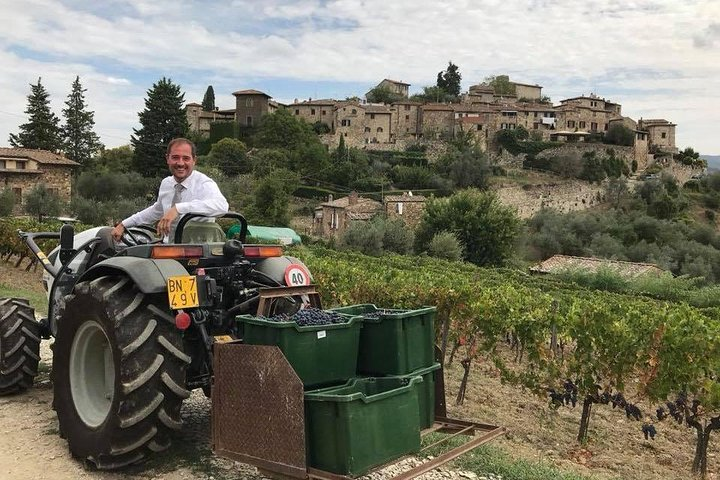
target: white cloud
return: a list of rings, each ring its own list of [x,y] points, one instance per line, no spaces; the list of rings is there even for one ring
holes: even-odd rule
[[[501,0],[381,1],[235,0],[228,6],[197,1],[143,0],[111,0],[107,11],[76,0],[29,0],[21,10],[8,0],[0,0],[0,16],[13,19],[12,27],[0,32],[0,57],[25,75],[4,74],[0,81],[3,91],[9,92],[2,110],[22,113],[29,83],[39,76],[58,83],[59,98],[65,97],[72,74],[94,74],[102,93],[89,91],[100,103],[93,106],[108,130],[120,131],[135,120],[146,90],[159,76],[186,79],[189,100],[208,83],[236,84],[228,92],[215,90],[219,103],[230,103],[233,89],[270,79],[300,80],[307,82],[356,82],[370,85],[386,77],[413,83],[413,89],[434,83],[436,74],[451,60],[460,67],[464,86],[479,82],[489,75],[506,73],[518,81],[542,84],[554,100],[592,91],[610,97],[610,92],[633,91],[633,95],[623,99],[627,115],[640,117],[632,106],[658,100],[661,104],[693,105],[692,118],[711,118],[720,105],[720,66],[716,52],[720,39],[720,24],[707,22],[720,17],[720,2],[709,0],[678,2],[674,0],[640,1],[610,0],[600,3],[579,3],[573,0],[534,0],[526,3]],[[688,108],[677,112],[678,140],[708,153],[720,153],[720,146],[713,135],[700,134],[702,122],[683,124],[679,118]],[[8,115],[0,114],[0,139],[7,136]],[[150,78],[145,85],[136,85],[138,77]],[[110,128],[111,117],[125,120]],[[122,114],[117,109],[123,105],[130,110]],[[319,90],[318,97],[331,96]]]

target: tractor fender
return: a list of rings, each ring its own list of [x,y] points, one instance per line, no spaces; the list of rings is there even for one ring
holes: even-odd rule
[[[188,271],[177,261],[172,259],[152,259],[122,256],[110,258],[99,263],[87,270],[77,282],[91,280],[104,276],[122,274],[129,276],[143,294],[148,294],[165,292],[167,288],[167,278],[174,276],[187,275]]]

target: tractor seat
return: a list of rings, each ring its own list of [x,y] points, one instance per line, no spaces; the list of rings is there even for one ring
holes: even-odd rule
[[[181,243],[224,243],[226,240],[226,235],[221,226],[214,222],[202,221],[197,221],[191,220],[183,228]]]

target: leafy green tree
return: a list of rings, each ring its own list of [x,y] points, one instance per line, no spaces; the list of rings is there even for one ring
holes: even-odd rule
[[[474,187],[482,190],[487,188],[491,174],[491,170],[487,156],[482,150],[474,136],[468,132],[462,132],[449,142],[447,150],[438,163],[437,168],[441,172],[454,183],[456,187],[463,188]]]
[[[11,188],[7,187],[0,191],[0,217],[6,217],[12,215],[15,204],[15,196]]]
[[[89,167],[92,157],[99,151],[104,149],[99,137],[94,131],[94,111],[87,111],[84,95],[84,90],[77,75],[66,103],[66,107],[63,111],[65,122],[62,128],[62,132],[64,139],[64,152],[67,157],[79,163],[84,167]]]
[[[410,97],[410,101],[425,102],[434,102],[439,103],[452,102],[458,100],[455,96],[449,93],[437,86],[425,86],[422,93],[416,94]]]
[[[457,236],[453,232],[443,231],[435,234],[432,238],[427,251],[430,256],[448,260],[459,261],[463,259],[464,253],[463,247]]]
[[[303,120],[291,115],[289,111],[285,109],[280,109],[273,113],[263,116],[261,120],[257,131],[253,139],[254,146],[264,148],[282,148],[290,150],[295,150],[303,146],[319,143],[319,140],[309,124]]]
[[[258,181],[254,190],[252,204],[248,207],[249,220],[260,225],[275,226],[288,226],[290,221],[290,210],[289,206],[291,195],[297,188],[299,184],[299,175],[291,170],[279,169],[272,172]]]
[[[508,75],[498,75],[496,76],[490,76],[485,78],[484,82],[493,88],[495,94],[500,95],[513,95],[516,93],[516,89],[515,84],[511,82]]]
[[[608,183],[605,190],[605,196],[607,200],[613,208],[619,208],[629,199],[630,195],[627,179],[622,177],[617,178],[611,178]]]
[[[423,218],[417,229],[415,247],[418,252],[426,250],[435,234],[445,231],[454,232],[465,247],[465,260],[483,266],[494,266],[503,265],[510,257],[513,252],[516,239],[520,232],[521,222],[514,209],[503,205],[493,192],[482,192],[476,189],[466,189],[446,198],[432,198],[427,201]]]
[[[134,148],[133,165],[135,170],[145,176],[161,176],[168,168],[164,159],[167,146],[172,139],[186,136],[189,128],[184,110],[184,95],[181,91],[180,86],[175,84],[169,79],[163,77],[148,90],[145,102],[145,109],[139,113],[140,129],[135,129],[131,141]]]
[[[96,170],[112,172],[128,172],[132,169],[132,165],[134,153],[131,145],[125,145],[108,149],[103,149],[93,160],[93,166]]]
[[[623,146],[632,146],[634,143],[635,135],[633,131],[624,125],[616,122],[611,125],[604,137],[604,143]]]
[[[60,200],[57,194],[50,191],[44,184],[40,183],[33,187],[30,192],[26,195],[24,208],[26,213],[36,216],[41,223],[44,216],[57,216],[60,212]]]
[[[437,77],[436,86],[445,92],[456,97],[460,96],[461,86],[461,75],[458,66],[449,61],[448,68],[444,71],[438,72]]]
[[[366,95],[366,101],[373,103],[378,103],[391,104],[395,102],[403,100],[404,98],[403,96],[392,91],[388,88],[383,86],[377,86],[369,91]]]
[[[252,166],[247,156],[247,147],[242,141],[230,138],[225,138],[212,145],[208,159],[208,165],[215,167],[221,170],[224,174],[230,176],[252,172]]]
[[[586,152],[583,156],[583,167],[579,177],[580,178],[591,183],[599,183],[606,178],[606,173],[603,164],[602,158],[597,157],[596,153],[594,151],[590,152]]]
[[[209,85],[204,95],[202,102],[202,107],[204,111],[215,111],[215,96],[213,86]]]
[[[260,149],[256,149],[248,154],[252,165],[253,173],[258,177],[262,177],[268,175],[272,170],[279,169],[287,169],[290,165],[290,161],[287,150],[276,148],[262,148]]]
[[[25,112],[28,116],[28,122],[19,126],[20,130],[18,134],[10,134],[9,139],[10,146],[34,149],[40,149],[55,152],[59,150],[62,146],[61,130],[59,126],[59,119],[50,109],[49,93],[41,83],[40,77],[36,85],[31,84],[31,94],[27,97],[28,105]]]

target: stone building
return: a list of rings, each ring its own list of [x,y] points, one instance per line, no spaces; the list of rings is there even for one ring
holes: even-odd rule
[[[638,129],[647,131],[649,135],[649,146],[651,150],[659,152],[677,153],[678,151],[675,142],[675,129],[676,125],[664,119],[641,119],[638,122]]]
[[[61,200],[65,202],[69,201],[71,197],[71,177],[72,169],[80,164],[61,155],[43,150],[16,148],[0,148],[0,188],[11,188],[15,196],[16,211],[20,212],[23,199],[36,185],[43,183],[52,192],[58,195]]]
[[[384,197],[384,210],[387,217],[391,219],[400,218],[409,227],[413,229],[420,223],[424,210],[426,198],[420,195],[414,195],[410,192],[400,195],[389,195]]]
[[[345,144],[348,146],[359,146],[365,143],[366,134],[365,129],[365,106],[359,104],[359,102],[337,102],[335,110],[335,126],[334,131],[338,137],[341,136],[345,137]]]
[[[449,104],[425,104],[420,107],[421,112],[422,134],[424,138],[435,139],[454,135],[454,125],[455,121],[454,112],[454,107]]]
[[[391,116],[391,140],[404,137],[410,137],[415,139],[419,138],[422,132],[421,113],[422,104],[419,102],[403,101],[393,103],[390,108]]]
[[[289,111],[293,115],[303,119],[311,125],[320,122],[326,125],[332,132],[335,126],[334,122],[336,101],[332,99],[308,99],[307,101],[299,102],[295,99],[294,103],[288,106]]]
[[[221,110],[217,109],[213,111],[204,111],[201,104],[193,102],[185,106],[186,115],[191,132],[199,133],[206,136],[209,135],[211,122],[220,121],[235,121],[236,109]]]
[[[461,102],[471,104],[480,103],[487,104],[491,103],[495,100],[493,87],[490,86],[483,83],[481,84],[470,86],[467,94],[461,96]]]
[[[407,98],[409,94],[409,86],[411,85],[403,82],[387,79],[383,79],[375,88],[380,88],[389,90],[392,94],[400,95]]]
[[[384,105],[379,105],[370,104],[365,105],[364,134],[364,139],[365,143],[389,143],[391,137],[392,117],[390,109]]]
[[[233,94],[236,98],[235,119],[241,126],[251,127],[257,126],[261,117],[266,114],[272,113],[282,106],[276,102],[271,100],[272,97],[263,92],[257,90],[250,89],[233,92]]]
[[[535,84],[527,84],[515,82],[511,82],[515,87],[515,94],[518,99],[533,100],[540,100],[542,96],[542,86]]]
[[[315,209],[313,221],[313,235],[329,238],[341,236],[352,221],[366,221],[370,219],[382,209],[382,205],[378,202],[374,200],[358,196],[356,192],[352,192],[349,196],[333,200],[331,195],[328,201],[323,203]]]

